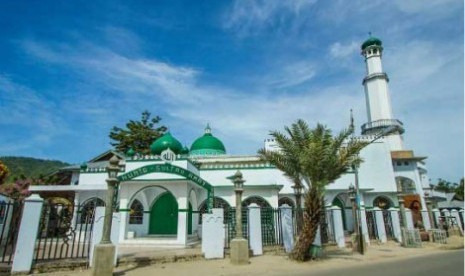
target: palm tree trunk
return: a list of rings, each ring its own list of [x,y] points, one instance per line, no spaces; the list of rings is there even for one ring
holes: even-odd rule
[[[296,243],[292,253],[291,254],[291,258],[298,261],[304,261],[308,259],[309,254],[309,250],[315,238],[320,221],[321,217],[321,211],[323,207],[322,200],[317,188],[312,187],[305,195],[305,207],[303,219],[303,225],[302,230],[299,235]]]

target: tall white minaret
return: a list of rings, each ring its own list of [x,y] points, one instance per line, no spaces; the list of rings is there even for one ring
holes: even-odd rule
[[[362,125],[362,135],[377,135],[381,134],[388,129],[392,130],[386,138],[392,151],[403,149],[403,136],[404,130],[402,122],[394,118],[392,110],[390,96],[388,88],[389,77],[383,72],[381,59],[383,49],[381,40],[370,35],[370,38],[363,43],[361,47],[361,54],[365,57],[366,69],[366,76],[363,81],[365,92],[368,122]]]

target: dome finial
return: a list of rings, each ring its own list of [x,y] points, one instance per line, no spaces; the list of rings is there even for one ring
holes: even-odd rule
[[[211,130],[210,125],[208,122],[207,125],[205,129],[205,134],[211,134]]]
[[[368,33],[369,37],[372,37],[372,32],[370,30]]]

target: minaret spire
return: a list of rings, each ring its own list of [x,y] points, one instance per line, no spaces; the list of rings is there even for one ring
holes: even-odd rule
[[[394,130],[389,140],[391,150],[401,150],[403,147],[403,139],[401,135],[404,131],[402,122],[394,118],[391,105],[391,101],[388,86],[389,79],[387,75],[383,70],[382,65],[382,55],[383,49],[381,40],[375,37],[371,36],[371,32],[369,32],[370,37],[361,45],[362,54],[365,58],[366,68],[366,75],[363,81],[365,92],[367,111],[368,122],[362,126],[362,134],[367,135],[379,135],[388,128],[392,129],[394,126]]]

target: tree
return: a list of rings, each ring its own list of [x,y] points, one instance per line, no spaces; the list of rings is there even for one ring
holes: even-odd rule
[[[121,128],[114,126],[111,130],[109,136],[113,141],[111,144],[117,150],[121,152],[126,153],[129,149],[133,149],[136,153],[145,154],[150,154],[150,146],[152,142],[161,136],[168,129],[164,126],[155,127],[160,122],[161,118],[158,116],[151,118],[151,113],[145,110],[142,114],[140,121],[130,120],[126,125],[126,129]]]
[[[325,187],[336,180],[350,169],[352,165],[358,165],[361,161],[358,154],[368,143],[350,137],[354,130],[353,127],[342,131],[338,135],[333,136],[331,130],[320,124],[311,130],[305,121],[298,120],[290,126],[285,128],[285,134],[275,130],[270,133],[279,147],[279,151],[267,151],[263,149],[259,150],[259,154],[263,160],[268,161],[282,171],[296,185],[303,185],[306,189],[304,193],[305,210],[303,216],[303,226],[291,255],[294,260],[303,261],[307,259],[310,246],[314,241],[324,206],[324,199]]]
[[[0,185],[2,185],[6,180],[9,174],[9,171],[7,166],[0,160]]]
[[[460,181],[460,183],[455,190],[455,195],[454,197],[458,200],[463,201],[464,199],[464,179],[463,177]]]
[[[437,184],[435,184],[433,189],[436,191],[438,191],[446,193],[454,193],[459,184],[450,182],[441,178],[439,178]]]

